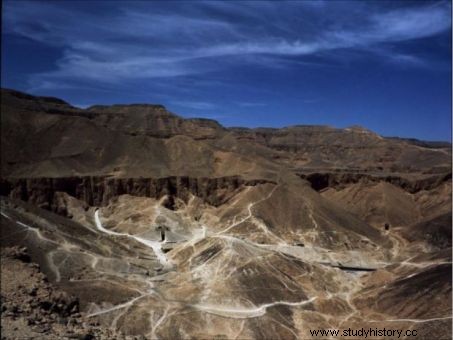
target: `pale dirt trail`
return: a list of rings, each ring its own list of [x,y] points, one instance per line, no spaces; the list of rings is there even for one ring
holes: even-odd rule
[[[168,269],[171,265],[169,261],[163,252],[161,242],[154,241],[143,238],[135,235],[131,235],[126,233],[120,233],[109,230],[103,227],[99,215],[99,210],[96,210],[95,215],[95,222],[97,229],[103,232],[111,235],[122,236],[126,237],[131,238],[141,243],[150,248],[152,248],[159,261],[163,267]]]
[[[248,308],[244,307],[224,307],[220,306],[197,304],[191,306],[194,308],[201,311],[225,317],[242,319],[247,318],[253,318],[265,315],[267,308],[280,305],[293,306],[303,306],[308,304],[316,300],[316,297],[309,298],[310,299],[298,302],[279,301],[262,305],[257,307]]]

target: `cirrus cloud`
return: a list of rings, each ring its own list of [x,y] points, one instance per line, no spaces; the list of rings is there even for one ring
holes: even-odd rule
[[[17,2],[6,1],[4,15],[4,34],[18,35],[46,44],[61,48],[62,54],[51,71],[31,74],[29,80],[32,89],[58,87],[64,84],[81,82],[116,83],[133,79],[157,79],[196,75],[227,69],[238,62],[271,67],[291,65],[291,60],[284,59],[297,57],[299,62],[305,56],[315,57],[320,54],[334,59],[338,50],[350,50],[366,54],[373,53],[394,62],[415,66],[424,65],[423,60],[418,55],[408,54],[388,45],[434,36],[448,30],[451,25],[448,3],[422,3],[418,6],[395,8],[356,6],[356,11],[348,17],[335,16],[335,5],[320,3],[315,6],[309,2],[278,4],[271,2],[260,2],[259,7],[254,3],[199,2],[189,8],[185,5],[173,4],[171,8],[152,3],[116,2],[110,3],[104,12],[95,8],[71,6],[58,2],[21,1],[19,6]],[[332,7],[330,15],[324,15],[324,9]],[[273,18],[273,21],[263,22],[263,18]],[[344,6],[355,6],[353,1]]]

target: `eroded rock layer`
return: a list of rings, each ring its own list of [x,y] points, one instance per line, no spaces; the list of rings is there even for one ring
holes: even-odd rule
[[[297,126],[280,129],[224,128],[214,121],[182,118],[167,111],[162,105],[130,105],[94,106],[82,111],[56,98],[36,97],[10,90],[2,90],[1,124],[2,152],[1,206],[2,286],[2,336],[8,338],[41,336],[47,338],[75,337],[173,339],[315,339],[310,330],[378,328],[416,330],[419,338],[451,338],[451,145],[385,137],[360,127],[342,129],[314,126]]]
[[[65,193],[82,201],[91,206],[105,206],[110,199],[126,194],[134,196],[160,198],[167,195],[170,200],[169,205],[177,198],[187,201],[191,193],[212,205],[219,205],[225,203],[240,188],[244,186],[252,186],[269,182],[265,180],[244,180],[238,176],[218,178],[195,178],[174,176],[165,178],[128,178],[92,177],[37,178],[5,179],[0,180],[0,194],[12,198],[30,202],[40,207],[58,212],[61,207],[57,193]]]

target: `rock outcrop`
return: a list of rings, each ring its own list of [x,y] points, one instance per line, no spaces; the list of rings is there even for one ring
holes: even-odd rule
[[[1,257],[2,257],[1,266],[2,277],[1,284],[1,304],[2,334],[12,338],[39,338],[56,339],[67,338],[90,339],[110,337],[118,337],[120,334],[102,327],[96,322],[86,319],[84,313],[79,310],[79,302],[77,297],[69,295],[65,292],[51,285],[45,275],[41,272],[38,264],[32,262],[26,248],[12,247],[2,248]],[[2,335],[2,339],[7,338]]]
[[[0,179],[0,195],[25,201],[46,209],[65,215],[64,209],[61,205],[56,194],[60,191],[80,200],[90,206],[105,206],[112,198],[127,194],[132,196],[149,197],[159,199],[165,196],[169,197],[165,206],[172,207],[176,198],[186,201],[193,195],[198,197],[210,205],[217,206],[223,204],[237,192],[237,190],[245,186],[254,186],[258,184],[271,183],[265,180],[245,180],[236,175],[235,177],[209,178],[174,177],[160,178],[122,178],[98,177],[41,178]]]
[[[213,120],[207,119],[184,119],[170,112],[162,105],[136,104],[131,105],[93,106],[87,109],[95,118],[96,123],[114,131],[119,131],[133,136],[144,135],[160,138],[167,138],[178,135],[188,135],[196,139],[206,139],[218,137],[225,129],[220,124]]]
[[[422,190],[431,190],[436,188],[443,183],[450,180],[452,176],[451,173],[434,175],[426,175],[422,177],[414,178],[392,175],[382,176],[363,173],[345,172],[328,172],[324,173],[319,173],[299,174],[300,177],[309,181],[313,189],[320,191],[327,188],[343,188],[350,184],[361,182],[366,183],[373,183],[386,182],[401,188],[410,193],[416,193]]]

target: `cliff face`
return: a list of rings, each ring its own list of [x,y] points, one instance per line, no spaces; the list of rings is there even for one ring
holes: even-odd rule
[[[451,179],[451,173],[426,176],[422,178],[411,179],[399,176],[382,176],[359,173],[321,173],[299,174],[300,177],[309,181],[313,189],[320,191],[326,188],[343,188],[349,184],[360,183],[358,182],[373,183],[386,182],[396,186],[410,193],[416,193],[422,190],[431,190],[436,188],[443,183]]]
[[[126,194],[142,197],[150,197],[158,199],[164,196],[168,196],[165,206],[172,209],[176,198],[187,201],[191,194],[214,206],[223,204],[236,193],[237,189],[247,186],[252,186],[268,182],[264,180],[244,180],[237,176],[218,178],[201,178],[179,177],[174,176],[163,178],[126,178],[92,177],[45,178],[3,179],[0,183],[0,194],[13,199],[17,199],[31,203],[45,209],[65,215],[65,210],[58,198],[57,192],[63,192],[84,202],[90,206],[105,206],[113,198]]]

